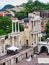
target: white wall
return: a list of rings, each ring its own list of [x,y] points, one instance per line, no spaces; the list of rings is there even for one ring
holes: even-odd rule
[[[42,46],[43,46],[47,47],[48,51],[49,54],[49,45],[38,45],[38,52],[40,52]]]

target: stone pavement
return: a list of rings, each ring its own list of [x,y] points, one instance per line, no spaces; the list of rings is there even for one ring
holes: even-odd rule
[[[14,65],[49,65],[49,64],[39,64],[38,62],[38,58],[49,58],[49,55],[45,54],[47,53],[42,53],[42,54],[34,56],[33,59],[29,62],[25,59],[21,61],[20,61],[16,64]]]

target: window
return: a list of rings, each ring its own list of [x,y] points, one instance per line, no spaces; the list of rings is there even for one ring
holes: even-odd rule
[[[28,47],[28,40],[26,40],[26,43]]]

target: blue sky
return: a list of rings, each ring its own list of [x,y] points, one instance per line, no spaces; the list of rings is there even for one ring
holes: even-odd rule
[[[4,5],[8,4],[17,5],[23,4],[21,3],[25,3],[29,0],[0,0],[0,10]],[[45,2],[43,3],[49,2],[49,0],[40,0],[38,1]],[[34,1],[36,0],[32,0]]]

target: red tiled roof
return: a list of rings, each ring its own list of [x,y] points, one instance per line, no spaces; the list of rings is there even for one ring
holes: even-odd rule
[[[6,13],[4,12],[0,12],[0,16],[6,16]]]

